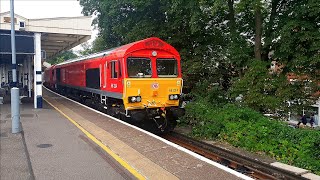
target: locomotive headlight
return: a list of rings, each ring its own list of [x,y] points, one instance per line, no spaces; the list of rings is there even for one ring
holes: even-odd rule
[[[130,103],[141,102],[141,96],[132,96],[128,97],[129,104]]]
[[[152,56],[157,56],[157,51],[152,51]]]
[[[169,96],[169,100],[178,100],[179,99],[179,95],[177,94],[172,94],[170,95]]]
[[[169,100],[178,100],[179,98],[179,94],[170,94],[169,96]]]

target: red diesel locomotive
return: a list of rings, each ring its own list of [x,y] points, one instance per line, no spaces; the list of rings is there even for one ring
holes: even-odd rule
[[[145,129],[156,132],[166,132],[172,130],[176,125],[176,120],[184,114],[184,109],[179,107],[179,100],[182,90],[183,83],[181,71],[180,56],[176,49],[158,38],[153,37],[94,54],[66,61],[45,70],[44,77],[44,84],[51,89],[84,102],[90,102],[102,110],[113,116],[137,125]]]

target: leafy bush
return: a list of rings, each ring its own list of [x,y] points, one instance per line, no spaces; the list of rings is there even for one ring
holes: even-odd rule
[[[229,104],[219,107],[213,106],[205,100],[200,101],[191,103],[187,105],[187,113],[183,120],[193,123],[193,135],[196,137],[200,137],[210,139],[217,139],[229,142],[231,144],[237,147],[241,147],[253,152],[263,152],[279,161],[306,169],[309,169],[320,175],[320,131],[315,131],[307,129],[294,129],[279,121],[272,120],[249,108]]]
[[[197,137],[203,137],[211,139],[217,137],[220,133],[224,127],[224,123],[221,121],[215,121],[214,115],[216,110],[215,108],[207,108],[212,106],[211,104],[206,101],[202,99],[196,102],[189,103],[186,107],[186,114],[183,118],[182,121],[192,125],[193,127],[193,135]]]
[[[242,96],[241,103],[257,111],[264,113],[276,113],[280,110],[286,114],[289,112],[298,112],[302,110],[303,107],[305,109],[309,106],[315,103],[318,98],[311,96],[313,94],[317,91],[315,87],[316,83],[312,82],[308,82],[303,79],[297,79],[293,82],[288,81],[288,76],[287,72],[270,73],[269,68],[267,68],[270,63],[265,62],[261,61],[253,61],[249,66],[244,76],[236,78],[233,81],[232,86],[229,90],[230,99],[234,100],[240,95]],[[288,102],[290,102],[290,107],[288,103]]]
[[[227,103],[227,100],[225,94],[227,92],[224,92],[223,87],[222,87],[217,83],[210,83],[212,82],[208,80],[204,80],[204,81],[196,83],[196,87],[192,89],[192,93],[191,94],[197,99],[201,99],[203,103],[205,101],[212,104],[211,105],[218,106],[219,106],[223,105]]]

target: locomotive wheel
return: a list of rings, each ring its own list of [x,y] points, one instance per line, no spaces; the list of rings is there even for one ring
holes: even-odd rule
[[[109,106],[108,106],[107,110],[107,114],[118,119],[121,119],[121,116],[118,109],[120,108]]]
[[[177,121],[175,117],[173,115],[171,111],[167,111],[166,115],[168,126],[167,124],[168,128],[167,126],[167,132],[169,132],[173,130],[176,126],[177,125]]]
[[[171,131],[175,128],[177,124],[177,120],[172,116],[168,116],[167,114],[168,125],[167,126],[167,127],[166,131],[167,129],[166,133],[170,132]]]
[[[79,96],[79,102],[82,104],[84,104],[86,100],[86,98],[82,96]]]

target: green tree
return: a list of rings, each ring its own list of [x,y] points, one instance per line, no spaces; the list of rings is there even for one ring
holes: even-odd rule
[[[47,61],[51,64],[57,64],[65,61],[68,60],[72,59],[77,57],[77,55],[71,50],[67,50],[69,51],[65,51],[59,54],[55,57]]]
[[[93,49],[92,45],[87,42],[83,43],[79,46],[81,46],[81,49],[77,51],[81,56],[89,55],[93,53]]]
[[[105,1],[80,0],[80,3],[83,7],[83,12],[87,15],[97,13],[97,19],[93,22],[98,24],[100,31],[99,38],[104,40],[99,42],[100,47],[110,48],[115,47],[138,40],[152,36],[156,36],[170,43],[181,53],[183,69],[185,77],[184,78],[188,79],[189,84],[193,84],[201,79],[205,79],[207,75],[208,69],[215,65],[212,60],[212,54],[218,54],[222,56],[218,49],[222,49],[221,45],[214,47],[213,40],[216,39],[223,43],[222,36],[222,31],[213,31],[209,28],[214,26],[214,22],[209,24],[211,14],[207,13],[205,9],[201,8],[201,3],[197,1],[177,0],[166,1],[164,0],[153,0],[143,1],[139,0],[131,1],[117,1],[113,0]],[[218,21],[220,17],[213,17]]]
[[[287,102],[304,101],[311,100],[307,104],[315,102],[309,97],[315,90],[311,84],[303,82],[289,83],[286,77],[289,72],[308,75],[314,84],[319,78],[319,45],[319,4],[317,0],[242,0],[238,1],[206,0],[195,1],[181,0],[140,0],[124,1],[110,0],[103,1],[95,0],[80,0],[85,15],[95,14],[97,17],[94,22],[100,30],[99,38],[93,45],[93,51],[102,50],[118,46],[152,36],[157,36],[173,45],[181,53],[185,85],[193,89],[198,87],[207,91],[204,95],[212,93],[211,87],[215,86],[227,96],[227,91],[230,95],[230,99],[235,98],[237,92],[243,94],[245,103],[255,109],[263,111],[287,108]],[[283,69],[274,74],[269,74],[269,68],[273,59],[283,65]],[[295,92],[294,96],[286,94],[293,91]],[[252,84],[257,86],[252,89]],[[266,94],[269,98],[264,98]],[[266,88],[270,85],[270,89]],[[309,89],[307,93],[305,89]]]
[[[294,0],[286,2],[282,2],[281,6],[282,10],[279,16],[279,21],[277,29],[278,33],[279,32],[277,41],[274,44],[275,54],[275,58],[278,58],[280,62],[286,65],[284,69],[285,72],[294,72],[300,74],[306,74],[311,77],[319,80],[320,55],[319,51],[320,47],[320,4],[318,0]]]
[[[102,51],[107,49],[104,39],[100,36],[99,36],[93,41],[92,46],[92,51],[93,53],[96,52]]]

